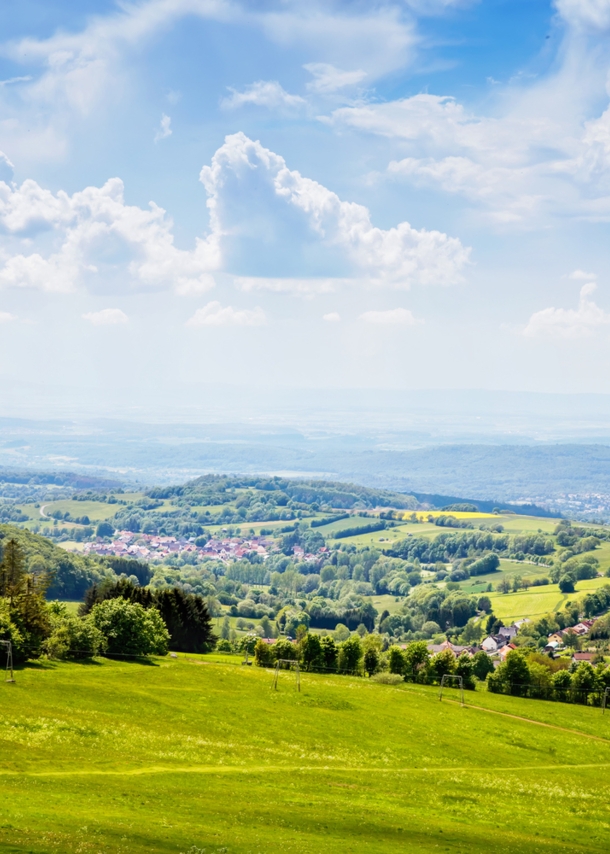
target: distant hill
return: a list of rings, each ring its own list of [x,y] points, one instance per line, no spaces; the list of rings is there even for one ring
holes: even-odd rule
[[[93,489],[108,489],[117,488],[123,485],[119,480],[66,471],[42,471],[13,469],[0,466],[0,483],[31,485],[52,485],[68,487],[78,490]]]
[[[282,497],[306,504],[327,505],[334,508],[347,509],[373,509],[377,507],[394,507],[398,509],[415,509],[418,503],[413,496],[394,491],[366,487],[355,484],[321,480],[306,480],[259,476],[239,476],[205,475],[181,485],[154,488],[147,491],[150,498],[164,498],[181,497],[187,499],[194,504],[221,503],[225,500],[227,494],[237,489],[252,488],[277,495],[280,499],[277,504],[282,504]]]

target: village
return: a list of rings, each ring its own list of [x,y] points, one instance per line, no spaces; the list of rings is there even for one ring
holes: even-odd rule
[[[273,541],[265,537],[255,537],[246,538],[236,537],[219,539],[212,538],[203,544],[198,544],[195,538],[185,538],[119,531],[109,542],[98,537],[95,541],[84,545],[83,553],[110,556],[124,557],[149,561],[161,561],[171,556],[191,556],[195,561],[216,560],[227,563],[256,554],[264,561],[273,547]]]

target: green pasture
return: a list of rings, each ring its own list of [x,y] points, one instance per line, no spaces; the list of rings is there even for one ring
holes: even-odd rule
[[[482,593],[490,582],[493,585],[494,591],[499,582],[504,578],[512,582],[513,578],[518,575],[524,578],[533,579],[547,577],[549,576],[550,567],[542,566],[525,561],[517,561],[501,559],[499,569],[494,572],[479,576],[475,576],[460,584],[461,589],[468,594]]]
[[[98,522],[111,519],[123,505],[113,504],[109,504],[104,502],[90,501],[77,501],[70,499],[59,500],[59,501],[44,503],[40,509],[44,508],[44,513],[49,516],[52,512],[59,511],[62,513],[68,512],[72,517],[77,518],[84,516],[88,516],[91,522]],[[42,518],[39,513],[38,519]]]
[[[538,587],[534,587],[514,593],[504,594],[496,593],[488,594],[491,601],[494,614],[504,621],[515,620],[526,617],[531,618],[536,618],[561,609],[567,601],[575,599],[578,595],[593,590],[610,583],[610,579],[604,577],[580,581],[576,582],[576,593],[566,594],[560,592],[558,585],[554,584]]]
[[[462,709],[450,689],[440,704],[436,688],[410,685],[389,686],[355,678],[302,674],[301,692],[296,692],[294,674],[281,673],[277,692],[272,690],[272,673],[217,656],[157,660],[147,665],[101,661],[94,664],[48,663],[18,671],[16,685],[0,683],[0,776],[3,795],[0,822],[0,850],[4,853],[181,854],[260,854],[279,850],[303,854],[393,854],[398,851],[485,854],[493,850],[530,854],[608,851],[610,844],[610,719],[598,709],[520,700],[479,692],[467,694],[467,706]]]
[[[407,521],[394,528],[383,531],[346,538],[342,542],[347,543],[360,547],[390,548],[393,543],[404,538],[408,535],[414,536],[433,537],[441,533],[459,533],[464,529],[445,528],[426,521],[414,523]],[[522,533],[535,533],[540,531],[545,534],[551,534],[555,528],[559,520],[534,517],[520,516],[510,514],[490,517],[481,517],[472,519],[476,530],[480,524],[485,526],[495,524],[501,524],[507,532],[513,534]],[[321,531],[325,533],[328,529],[325,526]],[[610,551],[607,559],[610,565]]]

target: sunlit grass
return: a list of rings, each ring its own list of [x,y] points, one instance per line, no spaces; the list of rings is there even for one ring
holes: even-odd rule
[[[130,663],[54,664],[18,671],[16,685],[0,684],[0,779],[4,797],[0,822],[0,852],[186,852],[194,848],[238,854],[287,850],[304,854],[415,851],[487,852],[492,849],[516,852],[607,851],[610,844],[607,771],[610,766],[610,718],[596,709],[513,699],[480,692],[466,696],[471,705],[461,709],[452,691],[441,704],[436,689],[406,684],[395,687],[354,678],[302,674],[302,691],[296,691],[294,675],[281,673],[278,692],[273,691],[271,673],[219,656],[181,656],[147,665]],[[540,726],[534,720],[562,727]]]

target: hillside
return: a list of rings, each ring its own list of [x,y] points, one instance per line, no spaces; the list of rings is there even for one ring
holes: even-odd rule
[[[2,541],[8,538],[15,539],[22,547],[26,560],[26,565],[30,571],[37,572],[48,571],[51,575],[52,581],[48,591],[48,598],[73,599],[80,599],[91,585],[105,576],[114,574],[106,564],[96,559],[70,553],[56,546],[48,539],[17,526],[0,524],[0,556],[2,552]]]
[[[411,685],[390,686],[363,679],[302,674],[301,693],[296,692],[293,674],[281,673],[277,691],[272,690],[272,672],[225,663],[220,656],[190,658],[158,659],[151,666],[100,661],[95,666],[55,663],[18,671],[16,685],[0,683],[2,782],[5,794],[0,832],[0,850],[14,854],[58,852],[238,854],[284,850],[302,854],[393,854],[397,851],[487,854],[491,849],[526,854],[606,852],[610,844],[606,807],[610,793],[605,771],[610,761],[610,719],[598,710],[467,691],[467,707],[461,709],[450,689],[440,704],[437,689]]]

